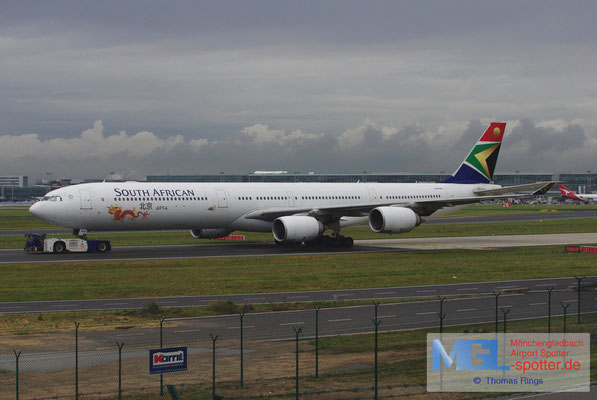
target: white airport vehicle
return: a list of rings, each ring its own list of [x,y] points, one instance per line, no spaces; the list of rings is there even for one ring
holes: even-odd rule
[[[139,182],[108,182],[74,185],[51,191],[41,200],[30,207],[31,214],[51,224],[72,228],[75,235],[84,230],[92,231],[190,229],[192,237],[210,239],[224,237],[235,231],[272,232],[276,244],[315,243],[351,248],[353,240],[340,234],[341,228],[368,222],[371,229],[378,233],[401,233],[410,231],[423,222],[423,218],[448,211],[455,207],[487,200],[513,198],[518,191],[544,193],[555,182],[544,182],[506,187],[491,183],[506,123],[492,122],[455,173],[441,183],[167,183]],[[324,232],[332,230],[332,236],[324,236]]]
[[[69,252],[98,252],[102,253],[111,250],[111,243],[107,240],[95,240],[83,238],[47,238],[45,234],[40,234],[30,233],[25,235],[26,237],[25,251],[30,252],[60,253]]]

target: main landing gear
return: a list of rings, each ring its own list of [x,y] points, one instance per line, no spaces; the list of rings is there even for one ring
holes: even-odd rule
[[[350,248],[354,246],[354,241],[351,237],[347,237],[340,235],[332,237],[333,236],[321,236],[313,240],[308,242],[304,242],[305,247],[314,248],[320,247],[321,248]],[[278,246],[291,245],[283,242],[275,241]]]
[[[347,237],[340,235],[332,237],[333,236],[321,236],[314,240],[304,244],[309,247],[321,247],[344,248],[350,248],[354,246],[354,241],[351,237]]]

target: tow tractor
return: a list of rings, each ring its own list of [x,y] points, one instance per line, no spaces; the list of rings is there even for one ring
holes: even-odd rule
[[[47,238],[45,234],[29,233],[25,235],[26,237],[26,241],[24,249],[27,252],[43,252],[47,253],[51,252],[55,253],[74,252],[98,252],[102,253],[111,250],[111,245],[109,240],[97,240],[87,239],[85,236],[73,239],[69,238]]]

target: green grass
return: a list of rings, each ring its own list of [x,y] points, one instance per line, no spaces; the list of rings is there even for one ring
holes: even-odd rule
[[[526,214],[541,214],[547,212],[564,212],[590,210],[597,210],[597,205],[548,205],[544,204],[528,205],[514,205],[511,207],[502,207],[501,205],[483,204],[473,204],[447,215],[447,217],[474,216],[499,215]]]
[[[551,247],[490,250],[471,250],[420,252],[399,252],[368,254],[343,254],[270,257],[140,261],[130,262],[90,262],[54,264],[3,265],[0,301],[15,301],[106,298],[238,293],[272,292],[377,287],[537,278],[579,275],[596,275],[595,255],[565,253],[562,246]],[[43,259],[44,255],[31,255]]]

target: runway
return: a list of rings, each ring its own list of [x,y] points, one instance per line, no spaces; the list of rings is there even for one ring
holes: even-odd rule
[[[597,233],[569,234],[519,235],[456,237],[357,240],[352,249],[336,249],[306,248],[298,246],[283,247],[270,243],[227,243],[161,246],[138,246],[114,247],[110,253],[66,253],[62,254],[42,253],[26,253],[21,250],[0,250],[0,264],[27,263],[25,264],[124,261],[142,261],[147,260],[246,257],[270,257],[327,254],[377,253],[391,251],[435,250],[450,249],[483,249],[576,244],[586,244],[597,243]]]

